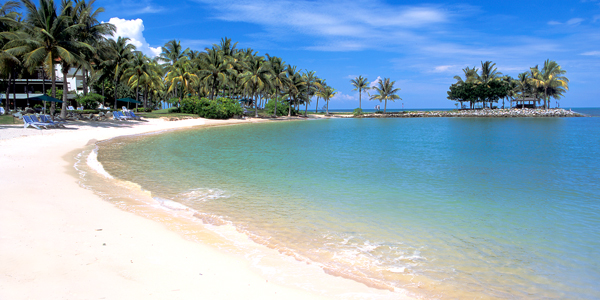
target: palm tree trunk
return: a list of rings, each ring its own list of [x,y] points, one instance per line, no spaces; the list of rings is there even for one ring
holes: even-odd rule
[[[385,99],[384,108],[384,115],[386,113],[387,103],[387,99]]]
[[[88,91],[87,86],[87,77],[86,79],[87,71],[86,69],[83,65],[82,67],[83,79],[82,83],[83,87],[83,95],[86,96],[87,96]]]
[[[63,97],[62,102],[63,100],[61,111],[61,115],[60,113],[61,118],[65,119],[66,118],[67,108],[67,98],[68,92],[66,78],[67,80],[67,76],[68,68],[63,66],[62,70],[63,76]]]
[[[318,105],[319,97],[317,96],[316,104],[315,113],[318,113]]]
[[[326,102],[327,106],[327,113],[325,114],[329,115],[328,108],[329,101],[327,98]]]
[[[26,88],[27,106],[30,106],[29,99],[29,85],[28,76],[26,79]]]
[[[292,116],[291,115],[291,111],[292,103],[291,98],[289,102],[288,117]]]
[[[274,117],[277,118],[277,111],[278,97],[277,99],[278,92],[278,88],[276,88],[275,98],[274,101],[275,99]]]
[[[361,104],[361,100],[362,92],[360,88],[359,89],[359,109],[361,109],[362,111]]]
[[[54,64],[51,64],[52,72],[52,97],[55,98],[56,98],[56,71],[54,67]],[[54,117],[55,112],[56,102],[52,102],[51,105],[50,112],[51,110],[51,115],[53,115]]]
[[[255,116],[256,118],[258,117],[257,104],[257,100],[256,93],[253,93],[254,101],[255,112]]]
[[[9,75],[8,79],[6,92],[5,107],[6,112],[10,111],[9,110],[9,104],[10,86],[11,82],[12,72],[9,72],[8,77]]]
[[[13,94],[13,98],[14,110],[18,109],[17,108],[16,99],[16,79],[17,75],[16,71],[13,71],[13,90],[12,88]]]
[[[118,82],[115,78],[114,85],[114,99],[115,97],[114,110],[118,109],[117,108],[117,86]]]

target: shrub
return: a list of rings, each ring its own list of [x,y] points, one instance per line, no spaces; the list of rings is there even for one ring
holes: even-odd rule
[[[364,113],[363,112],[361,108],[356,108],[353,112],[353,114],[355,117],[360,116]]]
[[[173,107],[169,109],[168,112],[171,113],[180,113],[181,111],[182,110],[178,107]]]
[[[90,93],[85,96],[79,97],[76,100],[78,104],[83,106],[85,110],[86,109],[96,109],[101,102],[103,102],[104,98],[104,97],[98,94],[92,93]]]
[[[136,112],[152,112],[152,108],[148,108],[138,107],[136,110]]]
[[[201,117],[212,119],[225,119],[233,117],[233,116],[242,114],[242,110],[237,100],[226,98],[219,98],[212,100],[207,98],[187,97],[181,101],[181,112],[185,113],[196,114]]]
[[[266,111],[269,115],[273,113],[275,109],[275,103],[277,103],[277,116],[287,116],[289,107],[287,106],[290,105],[286,103],[281,99],[273,99],[269,101],[266,103],[265,108]],[[295,114],[294,108],[292,108],[293,114]]]

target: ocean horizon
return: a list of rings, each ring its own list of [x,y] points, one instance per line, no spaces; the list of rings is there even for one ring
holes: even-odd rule
[[[420,297],[453,299],[470,298],[567,298],[594,299],[600,297],[600,290],[595,284],[600,278],[600,256],[596,250],[600,244],[600,160],[600,117],[584,118],[500,118],[334,119],[297,122],[276,122],[184,130],[116,139],[98,145],[98,160],[107,172],[119,180],[133,183],[151,194],[155,201],[173,207],[179,205],[192,209],[204,224],[228,224],[255,241],[300,260],[319,265],[327,272],[381,288],[403,290]],[[572,109],[591,116],[600,116],[599,108]]]

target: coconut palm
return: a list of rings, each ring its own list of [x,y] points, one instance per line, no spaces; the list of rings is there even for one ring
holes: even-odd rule
[[[6,1],[0,8],[0,72],[3,78],[7,78],[7,84],[5,108],[8,112],[9,107],[8,102],[10,90],[11,80],[14,80],[14,70],[17,64],[20,64],[20,60],[14,55],[4,50],[5,46],[9,41],[8,37],[10,37],[21,25],[17,19],[20,15],[15,11],[20,8],[20,3],[13,1]]]
[[[106,60],[102,61],[102,65],[104,69],[108,69],[112,75],[112,79],[114,83],[114,99],[115,97],[114,109],[117,109],[117,103],[118,95],[117,88],[118,84],[121,79],[123,72],[127,67],[129,61],[133,56],[133,51],[137,50],[134,45],[129,43],[130,38],[122,37],[118,37],[117,40],[110,39],[107,41],[107,45],[111,53]]]
[[[247,71],[241,74],[242,82],[243,85],[248,88],[254,100],[255,112],[255,117],[258,117],[257,104],[257,96],[259,91],[269,88],[272,84],[270,78],[271,70],[269,65],[262,56],[255,56],[250,59]]]
[[[217,91],[218,84],[226,85],[229,75],[235,75],[236,73],[233,67],[233,60],[230,58],[225,56],[222,51],[221,51],[215,47],[212,48],[207,48],[206,51],[202,53],[202,57],[199,63],[199,67],[198,74],[200,81],[210,87],[210,98],[214,100],[214,96]]]
[[[361,109],[361,103],[362,91],[367,91],[369,88],[370,90],[369,83],[366,78],[361,75],[351,80],[351,84],[356,88],[352,89],[355,91],[359,90],[359,109]]]
[[[170,87],[167,92],[171,92],[175,87],[177,87],[180,83],[184,93],[192,93],[194,85],[196,85],[199,80],[194,67],[193,63],[186,58],[184,58],[177,61],[173,66],[172,70],[167,73],[166,78],[166,82],[170,83]],[[181,94],[179,100],[181,103]]]
[[[306,73],[303,74],[303,79],[307,88],[306,87],[305,96],[305,111],[304,115],[306,118],[307,114],[307,108],[311,101],[312,96],[313,96],[320,86],[320,85],[314,71],[310,71],[306,70]]]
[[[52,96],[56,97],[56,73],[53,66],[58,62],[62,65],[63,82],[66,82],[68,67],[81,63],[83,59],[81,55],[82,51],[93,51],[92,47],[86,43],[75,40],[74,36],[83,25],[74,23],[71,17],[73,9],[72,3],[68,0],[63,2],[58,14],[53,0],[40,0],[39,8],[30,0],[22,0],[27,12],[26,25],[20,35],[15,37],[7,46],[12,55],[23,55],[24,66],[28,68],[41,65],[45,65],[52,69]],[[61,117],[66,117],[67,99],[67,92],[64,88]],[[52,105],[51,113],[55,112]]]
[[[106,39],[106,36],[112,36],[116,29],[116,28],[113,24],[100,22],[98,20],[98,15],[104,11],[103,7],[94,10],[93,6],[96,0],[91,0],[86,3],[85,0],[75,0],[75,6],[73,19],[76,24],[84,25],[78,28],[76,35],[76,39],[87,44],[92,46],[93,51],[83,51],[82,55],[86,58],[81,65],[81,70],[83,74],[83,78],[82,82],[83,86],[83,94],[87,95],[88,90],[87,85],[87,70],[91,68],[90,61],[98,55],[98,51],[109,51],[107,48],[103,47],[103,43]]]
[[[284,88],[285,84],[289,82],[289,78],[287,77],[286,66],[285,62],[283,62],[281,58],[273,56],[269,56],[269,54],[265,54],[267,55],[269,64],[271,72],[271,82],[275,89],[274,98],[275,100],[274,117],[277,117],[277,100],[279,96],[280,91]]]
[[[319,93],[320,97],[324,99],[326,102],[326,114],[329,115],[328,106],[330,99],[336,95],[337,93],[334,88],[333,88],[329,86],[324,86],[320,92]]]
[[[548,59],[544,62],[544,66],[541,71],[536,67],[531,69],[532,75],[531,82],[537,87],[544,90],[544,108],[549,109],[549,99],[551,95],[558,100],[564,91],[568,90],[569,79],[563,75],[567,73],[554,61]]]
[[[396,94],[401,88],[394,88],[395,81],[390,81],[389,78],[385,78],[377,83],[380,85],[373,88],[378,94],[372,95],[370,100],[374,100],[385,101],[384,108],[384,115],[386,112],[387,104],[387,100],[394,101],[398,99],[403,100]]]
[[[464,74],[465,78],[464,79],[457,75],[453,77],[457,82],[459,84],[468,83],[472,83],[477,80],[478,74],[477,75],[478,70],[480,70],[475,67],[471,68],[467,67],[466,68],[462,70]]]
[[[130,87],[135,87],[135,100],[138,101],[139,95],[139,87],[144,81],[149,76],[148,71],[149,58],[141,52],[135,52],[134,56],[129,62],[121,77],[124,81],[125,80]]]

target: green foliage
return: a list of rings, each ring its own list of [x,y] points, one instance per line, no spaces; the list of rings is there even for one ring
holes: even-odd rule
[[[172,107],[168,109],[168,113],[181,113],[181,108],[179,107]]]
[[[78,104],[83,106],[85,110],[86,109],[96,109],[100,103],[104,102],[104,97],[98,94],[93,93],[89,93],[85,96],[79,97],[76,100]]]
[[[450,86],[450,90],[447,92],[449,100],[461,102],[469,102],[473,104],[477,102],[490,103],[497,102],[501,98],[507,97],[510,90],[510,85],[504,81],[495,80],[487,83],[488,84],[478,83],[471,83],[469,82],[457,83]]]
[[[288,112],[288,104],[284,103],[281,99],[278,99],[277,102],[277,116],[287,116]],[[273,100],[268,101],[266,105],[265,106],[265,110],[268,112],[273,113],[275,109],[275,105],[276,101],[275,99],[271,99]]]
[[[149,108],[138,107],[136,110],[136,112],[152,112],[152,108],[147,107]]]
[[[363,110],[361,108],[357,108],[353,111],[353,115],[356,117],[357,116],[361,116],[363,114]]]
[[[62,100],[63,96],[63,90],[61,89],[56,89],[56,96],[55,98]],[[52,97],[52,91],[51,89],[47,89],[45,94],[51,97]]]
[[[235,115],[242,115],[242,110],[237,100],[226,98],[219,98],[212,100],[207,98],[187,97],[181,101],[181,113],[187,113],[196,114],[201,117],[212,119],[227,119],[232,117]]]

